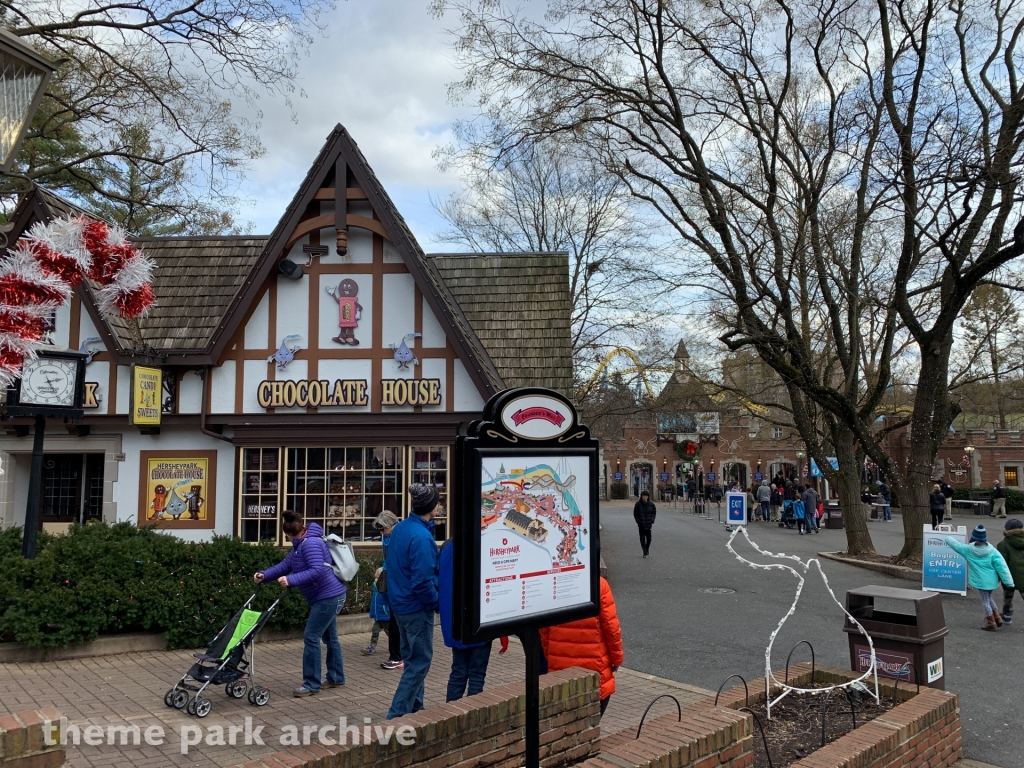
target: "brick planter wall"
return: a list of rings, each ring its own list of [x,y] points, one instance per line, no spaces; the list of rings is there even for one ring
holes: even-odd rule
[[[415,730],[415,743],[405,747],[393,739],[387,744],[292,747],[234,768],[365,768],[409,768],[413,766],[432,768],[517,768],[524,763],[525,684],[518,683],[488,689],[480,694],[389,721],[388,726],[412,726]],[[596,753],[600,735],[599,675],[588,670],[574,668],[542,676],[540,682],[540,755],[543,768],[559,768],[581,762]]]
[[[0,715],[0,768],[57,768],[65,764],[66,752],[63,746],[45,744],[43,729],[43,723],[47,720],[55,724],[60,723],[61,713],[53,707],[41,710],[25,711],[7,715]],[[58,735],[52,732],[51,739]]]
[[[682,720],[674,713],[649,720],[644,723],[639,739],[631,728],[601,740],[601,754],[582,763],[582,768],[749,768],[754,762],[752,729],[753,721],[751,715],[720,707],[688,708],[682,711]]]
[[[918,692],[916,686],[904,683],[898,690],[898,706],[795,763],[789,768],[946,768],[953,765],[962,758],[961,729],[959,698],[956,694],[924,687]],[[840,668],[818,667],[814,675],[815,682],[836,683],[847,682],[857,678],[858,674]],[[736,709],[745,705],[745,690],[741,685],[722,693],[718,705]],[[799,686],[811,682],[811,671],[809,662],[790,667],[789,682]],[[751,704],[765,699],[765,679],[760,678],[749,683]],[[880,696],[892,699],[894,682],[879,678]],[[692,706],[709,708],[714,702],[712,697]]]

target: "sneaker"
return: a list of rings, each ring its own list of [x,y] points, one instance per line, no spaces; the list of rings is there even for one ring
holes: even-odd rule
[[[293,690],[293,696],[298,697],[304,697],[314,695],[319,691],[314,691],[303,686]]]
[[[380,665],[382,669],[390,670],[399,669],[404,669],[404,661],[398,660],[398,661],[390,659],[386,661],[381,663]]]
[[[1003,613],[1002,613],[1002,618],[1004,623],[1007,624],[1011,624],[1013,619],[1011,614]]]
[[[368,646],[360,651],[362,655],[366,656],[370,656],[375,654],[375,646]]]
[[[330,689],[344,687],[346,683],[340,683],[328,682],[322,685],[322,689]]]

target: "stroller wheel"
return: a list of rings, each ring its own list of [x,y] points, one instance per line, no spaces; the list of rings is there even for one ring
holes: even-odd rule
[[[256,691],[257,689],[255,687],[248,691],[248,700],[250,704],[254,705],[256,704],[255,697]]]
[[[179,710],[186,707],[189,701],[189,696],[187,691],[179,689],[179,690],[174,691],[170,705]]]
[[[270,697],[270,693],[269,689],[260,687],[254,690],[254,695],[251,700],[253,704],[260,707],[265,706],[268,702]]]
[[[164,701],[165,705],[169,707],[173,707],[173,700],[176,690],[177,689],[173,688],[168,690],[164,697]]]
[[[243,680],[239,680],[227,684],[225,687],[225,691],[227,695],[233,698],[239,699],[245,696],[248,689],[247,683]]]
[[[195,700],[194,710],[193,714],[200,718],[204,718],[211,712],[212,704],[210,700],[203,698],[199,699]]]
[[[195,715],[196,711],[195,706],[196,708],[197,698],[193,698],[188,701],[186,708],[186,712],[190,715]]]

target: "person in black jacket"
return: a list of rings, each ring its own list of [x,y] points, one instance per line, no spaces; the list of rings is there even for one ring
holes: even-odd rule
[[[1006,518],[1006,503],[1007,493],[1005,488],[1001,485],[1000,481],[996,480],[994,486],[992,493],[992,509],[991,516],[999,518]]]
[[[945,480],[939,481],[940,488],[945,500],[944,516],[944,520],[948,520],[952,519],[952,509],[951,504],[954,493],[953,489]]]
[[[639,536],[644,558],[649,557],[649,550],[651,543],[651,530],[655,521],[656,515],[656,505],[650,500],[650,496],[647,491],[643,491],[637,503],[635,504],[633,514],[639,529]]]
[[[934,484],[930,496],[930,509],[932,521],[932,527],[934,531],[943,520],[945,512],[946,499],[939,484]]]

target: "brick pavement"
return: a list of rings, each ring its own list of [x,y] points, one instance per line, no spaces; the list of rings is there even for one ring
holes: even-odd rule
[[[384,718],[401,672],[380,670],[380,657],[362,657],[358,651],[367,641],[366,635],[341,636],[347,686],[302,699],[293,698],[289,692],[301,682],[301,640],[258,644],[256,651],[259,682],[272,690],[270,703],[261,709],[226,696],[222,687],[208,689],[214,710],[203,721],[163,705],[162,696],[192,663],[191,651],[148,652],[44,663],[0,665],[0,713],[54,706],[83,731],[88,726],[138,726],[143,733],[150,726],[162,726],[167,737],[162,745],[68,746],[69,768],[185,766],[209,768],[238,764],[280,749],[282,725],[319,726],[336,723],[344,715],[350,724],[362,724],[367,717],[374,723]],[[672,694],[684,706],[709,694],[706,690],[623,669],[617,675],[617,690],[602,721],[603,734],[636,727],[647,705],[659,694]],[[210,726],[222,726],[226,741],[230,726],[243,727],[250,717],[252,729],[262,725],[264,746],[255,743],[246,746],[240,734],[236,746],[201,745],[190,748],[187,757],[181,753],[181,727],[200,724],[208,734]],[[506,655],[493,652],[488,673],[488,688],[523,679],[524,663],[520,644],[513,638]],[[435,662],[426,683],[427,706],[443,703],[450,657],[438,633],[435,640]],[[662,699],[652,711],[651,717],[674,711],[673,702]]]

